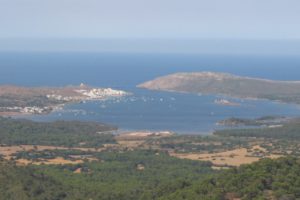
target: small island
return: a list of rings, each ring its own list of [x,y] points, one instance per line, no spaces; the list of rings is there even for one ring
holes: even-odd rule
[[[278,127],[282,126],[282,125],[295,120],[296,119],[292,118],[281,116],[262,116],[264,117],[254,118],[256,119],[240,118],[236,118],[234,117],[222,120],[216,123],[217,125],[224,126],[238,127],[242,126],[244,127],[248,126],[257,127]]]

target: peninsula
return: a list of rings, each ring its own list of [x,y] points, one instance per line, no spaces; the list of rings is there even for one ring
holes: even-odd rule
[[[275,100],[290,103],[300,103],[300,81],[281,81],[264,79],[247,77],[238,76],[226,73],[206,72],[194,72],[190,73],[177,73],[157,78],[139,85],[137,87],[153,90],[157,90],[175,92],[182,92],[193,93],[226,95],[226,96],[242,98],[251,98]]]
[[[0,86],[0,115],[28,114],[40,114],[49,113],[57,107],[63,105],[67,103],[78,102],[90,100],[104,100],[108,98],[117,97],[121,97],[126,96],[131,94],[121,90],[117,90],[109,88],[95,88],[88,86],[84,84],[80,84],[79,86],[55,87],[22,87],[14,86],[10,85]]]

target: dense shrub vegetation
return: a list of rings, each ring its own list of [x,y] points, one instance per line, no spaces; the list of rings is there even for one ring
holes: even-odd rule
[[[202,162],[187,160],[182,160],[171,157],[166,154],[153,151],[130,151],[125,153],[111,152],[102,152],[97,155],[103,162],[90,162],[74,165],[49,165],[18,167],[6,161],[2,161],[0,175],[0,183],[3,185],[0,196],[6,199],[68,199],[72,200],[77,199],[116,199],[120,200],[135,199],[157,199],[163,195],[172,193],[179,189],[189,186],[192,182],[200,179],[207,174],[212,174],[210,162]],[[77,168],[81,168],[81,173],[73,173]]]
[[[8,161],[0,160],[0,199],[7,200],[20,200],[43,199],[45,200],[64,199],[67,195],[69,191],[66,187],[52,178],[29,167],[19,167]]]
[[[0,194],[2,199],[20,199],[24,200],[31,199],[33,200],[38,199],[81,199],[116,199],[120,200],[124,199],[158,199],[163,200],[172,199],[186,199],[193,200],[200,199],[214,200],[240,198],[249,200],[256,199],[280,199],[295,200],[300,198],[300,160],[292,157],[275,160],[265,159],[253,164],[243,166],[218,173],[212,173],[209,163],[203,162],[176,159],[164,154],[158,154],[153,151],[134,151],[125,153],[104,152],[98,155],[103,158],[102,162],[96,162],[73,165],[56,165],[52,166],[48,165],[21,167],[7,161],[1,161],[0,166]],[[77,168],[81,168],[81,173],[73,173]],[[138,168],[139,165],[144,168]]]
[[[300,121],[296,120],[285,124],[280,127],[276,127],[272,128],[268,127],[264,128],[258,128],[240,129],[236,129],[220,130],[215,132],[214,134],[220,136],[224,136],[245,137],[259,137],[264,138],[285,139],[295,139],[299,140],[300,138]]]
[[[44,122],[35,122],[27,120],[19,120],[8,118],[0,117],[0,144],[13,145],[27,144],[34,145],[43,145],[66,146],[76,146],[99,147],[108,143],[115,143],[115,140],[112,134],[106,133],[100,133],[107,131],[115,130],[117,128],[107,125],[98,123],[90,122],[68,121]]]
[[[217,152],[236,148],[243,147],[247,147],[251,140],[247,138],[247,139],[236,137],[222,137],[218,136],[216,137],[212,136],[194,135],[174,135],[174,136],[163,138],[152,138],[147,140],[147,144],[152,145],[159,145],[159,148],[168,149],[178,153],[182,153],[205,152]]]
[[[0,199],[11,200],[84,200],[89,199],[96,200],[125,200],[130,199],[153,200],[179,200],[183,199],[194,200],[231,200],[235,199],[256,200],[268,199],[273,200],[295,200],[300,199],[300,159],[296,157],[286,157],[275,160],[265,159],[253,164],[236,167],[226,170],[212,170],[212,162],[196,161],[171,157],[168,152],[179,152],[183,153],[224,151],[242,147],[252,147],[257,142],[266,149],[268,153],[276,152],[299,156],[299,138],[300,124],[295,121],[282,126],[284,127],[217,131],[214,136],[183,136],[175,135],[168,137],[150,137],[145,140],[145,145],[129,148],[115,145],[111,148],[101,148],[101,152],[77,148],[63,149],[46,149],[42,150],[37,148],[16,152],[7,160],[0,158]],[[23,144],[64,146],[75,147],[100,147],[104,144],[116,143],[115,137],[111,134],[102,132],[114,130],[116,128],[103,124],[89,122],[61,121],[48,123],[25,120],[17,120],[9,118],[0,118],[0,144],[5,145],[19,145]],[[15,164],[19,159],[26,159],[30,161],[37,161],[45,159],[53,159],[59,157],[69,160],[81,159],[82,163],[59,165],[35,165],[19,166]]]
[[[170,199],[174,200],[178,199],[195,199],[212,200],[229,199],[240,198],[250,200],[270,199],[293,200],[300,199],[300,160],[295,158],[289,157],[291,158],[282,158],[277,160],[265,159],[253,164],[242,166],[239,168],[226,171],[218,175],[213,176],[205,180],[201,180],[183,189],[179,190],[168,196],[161,199]]]

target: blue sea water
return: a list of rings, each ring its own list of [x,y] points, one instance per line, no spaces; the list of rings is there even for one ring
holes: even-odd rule
[[[159,76],[177,72],[208,71],[226,72],[239,75],[273,79],[278,80],[300,80],[300,57],[292,56],[221,55],[139,54],[111,53],[14,53],[0,53],[0,84],[10,84],[26,86],[55,86],[76,85],[83,83],[99,87],[111,87],[132,92],[132,96],[119,99],[112,99],[105,101],[93,101],[82,104],[70,104],[65,106],[63,110],[42,116],[30,116],[31,119],[42,121],[65,119],[63,120],[83,120],[104,122],[116,125],[123,130],[169,130],[181,133],[190,133],[201,134],[210,132],[219,127],[215,125],[217,121],[230,117],[240,117],[251,118],[269,115],[300,116],[300,109],[298,105],[280,103],[263,100],[252,100],[230,99],[240,103],[242,106],[221,106],[214,103],[216,96],[202,96],[191,94],[186,94],[150,91],[135,88],[136,85]]]

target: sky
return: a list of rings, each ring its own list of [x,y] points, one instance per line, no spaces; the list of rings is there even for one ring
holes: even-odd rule
[[[44,39],[44,43],[31,42],[35,48],[40,49],[39,44],[45,47],[55,38],[59,43],[61,39],[68,39],[59,48],[64,49],[72,40],[77,42],[81,39],[107,40],[112,39],[139,40],[159,39],[176,40],[280,40],[300,40],[300,0],[294,0],[0,0],[0,49],[20,49],[24,41],[27,40],[23,46],[33,39]]]
[[[29,38],[64,38],[198,38],[202,39],[211,38],[266,39],[300,39],[300,28],[299,24],[300,16],[300,0],[0,0],[0,38],[14,37]]]

